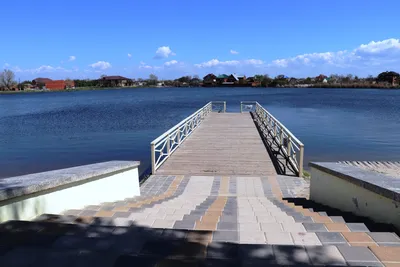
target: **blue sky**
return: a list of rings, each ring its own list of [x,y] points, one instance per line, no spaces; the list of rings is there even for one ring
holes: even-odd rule
[[[386,70],[400,71],[400,0],[373,1],[369,0],[302,1],[294,0],[269,1],[265,0],[243,1],[209,0],[198,1],[166,0],[122,0],[104,1],[60,0],[54,1],[34,0],[15,0],[2,3],[3,12],[0,17],[2,28],[0,56],[0,66],[13,70],[20,79],[32,79],[38,77],[47,77],[55,79],[74,78],[97,78],[101,75],[121,75],[133,78],[146,78],[151,72],[164,79],[196,74],[202,76],[208,73],[267,74],[274,76],[280,74],[297,77],[336,73],[341,74],[351,73],[362,76],[373,75]]]

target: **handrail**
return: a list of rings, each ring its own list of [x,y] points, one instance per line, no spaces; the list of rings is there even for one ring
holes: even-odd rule
[[[263,107],[259,103],[255,101],[248,101],[244,102],[241,102],[241,106],[244,104],[248,104],[253,103],[255,106],[256,121],[268,143],[270,149],[275,150],[286,160],[286,166],[291,167],[298,176],[302,176],[303,172],[304,156],[304,144],[289,131],[285,126]]]
[[[151,142],[151,160],[152,174],[154,174],[157,170],[172,154],[183,142],[201,123],[213,110],[213,104],[223,104],[223,112],[227,111],[226,110],[226,101],[214,101],[208,103],[204,106],[177,124]]]

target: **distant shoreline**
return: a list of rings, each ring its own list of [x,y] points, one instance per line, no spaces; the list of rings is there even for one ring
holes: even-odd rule
[[[357,89],[361,90],[366,89],[391,90],[400,90],[400,87],[396,86],[396,87],[383,86],[373,85],[366,86],[356,85],[312,85],[307,87],[295,86],[267,87],[237,86],[193,86],[191,87],[206,88],[251,88],[270,89],[274,88],[283,89],[289,88],[296,89]],[[10,91],[0,91],[0,95],[14,94],[35,93],[46,93],[67,92],[84,91],[107,90],[114,89],[112,90],[127,89],[155,88],[187,88],[189,87],[166,86],[159,87],[159,86],[128,86],[126,87],[81,87],[73,89],[57,90],[32,90]]]

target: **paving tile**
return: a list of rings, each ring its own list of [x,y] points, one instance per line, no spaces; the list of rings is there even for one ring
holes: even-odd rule
[[[347,266],[345,260],[342,255],[337,248],[338,247],[332,246],[307,246],[306,249],[307,252],[312,264],[315,265],[325,265],[332,266],[330,265],[341,266]]]
[[[78,210],[70,209],[72,210],[68,210],[64,212],[63,211],[63,215],[78,216],[82,211],[83,210]]]
[[[212,242],[238,242],[239,240],[239,233],[236,231],[216,231],[213,233]]]
[[[351,232],[369,232],[369,229],[364,225],[366,224],[360,223],[346,223],[347,227],[349,228]]]
[[[312,217],[306,216],[293,216],[294,221],[298,223],[313,223],[314,221]]]
[[[164,257],[166,257],[182,245],[182,241],[161,240],[152,240],[154,241],[149,241],[145,243],[140,251],[140,255],[154,255]]]
[[[200,220],[202,216],[203,215],[195,215],[189,214],[191,215],[184,215],[183,219],[181,219],[185,221],[186,220],[190,221],[195,220],[193,221]]]
[[[150,227],[154,224],[155,220],[153,219],[146,219],[142,220],[136,220],[133,222],[139,226],[146,227]]]
[[[190,242],[201,243],[199,244],[208,245],[212,240],[212,236],[213,232],[209,231],[189,231],[187,234],[186,239]]]
[[[115,212],[113,216],[111,217],[116,218],[130,218],[128,217],[132,214],[129,212],[122,212],[118,211],[120,212]]]
[[[95,217],[111,217],[113,216],[115,212],[111,211],[103,210],[98,211],[95,215]]]
[[[373,239],[368,235],[366,233],[360,232],[343,232],[342,234],[348,242],[352,242],[357,243],[366,242],[375,243]]]
[[[333,222],[340,223],[345,223],[345,221],[343,217],[341,216],[329,216]]]
[[[214,241],[208,245],[207,250],[207,258],[226,259],[238,259],[239,257],[239,245],[237,244],[226,243],[214,242]],[[214,235],[213,238],[214,240]]]
[[[272,245],[250,244],[248,245],[240,245],[239,250],[239,255],[243,262],[255,261],[259,261],[263,260],[264,266],[268,266],[265,264],[271,263],[275,263],[275,258],[274,254],[273,247]]]
[[[307,252],[304,247],[300,246],[290,246],[274,245],[273,247],[275,258],[276,256],[276,262],[281,265],[297,265],[306,264],[310,265],[310,260],[308,256]]]
[[[166,220],[170,220],[179,221],[183,220],[183,216],[185,215],[177,214],[168,214],[170,215],[166,215],[164,219]]]
[[[324,224],[320,223],[303,223],[303,225],[307,232],[327,232],[327,230]]]
[[[333,232],[348,232],[350,231],[348,227],[347,227],[345,223],[327,223],[325,225],[328,230],[328,231]]]
[[[168,259],[183,259],[187,262],[188,260],[195,259],[204,259],[206,255],[207,247],[199,243],[187,242],[185,242],[168,256]],[[165,265],[161,262],[156,266],[169,266],[173,267],[178,266],[182,266],[180,265],[176,265],[177,263],[170,265]],[[190,264],[185,265],[188,266],[195,266],[197,265]]]
[[[223,214],[219,219],[220,222],[236,222],[238,221],[238,217],[237,216],[233,216],[225,215]]]
[[[174,220],[167,220],[157,219],[157,221],[156,219],[152,225],[152,227],[157,228],[172,228],[174,225],[176,221]]]
[[[267,232],[282,232],[283,230],[281,224],[277,223],[260,223],[261,229],[262,231]]]
[[[390,262],[396,262],[400,267],[400,247],[370,247],[370,249],[380,261],[385,262],[383,263]]]
[[[368,248],[364,247],[356,247],[338,246],[338,248],[344,258],[347,262],[376,262],[379,260],[375,256]]]
[[[133,223],[133,221],[128,218],[115,218],[114,221],[114,225],[120,227],[124,227],[131,226]]]
[[[310,246],[318,245],[322,245],[316,234],[314,233],[298,232],[300,233],[291,233],[291,235],[293,239],[295,245],[305,245],[307,246],[312,245]]]
[[[319,223],[331,223],[332,221],[329,217],[321,216],[319,214],[315,215],[315,214],[310,216],[313,218],[314,222]]]
[[[217,230],[237,230],[238,228],[238,224],[235,222],[219,222],[217,225]]]
[[[240,223],[258,223],[257,218],[254,216],[249,216],[247,217],[238,217],[237,221]]]
[[[261,229],[259,223],[239,223],[238,228],[241,231],[257,231]]]
[[[200,221],[196,222],[195,227],[196,230],[214,230],[212,231],[216,230],[217,223],[215,222],[198,222]]]
[[[289,245],[293,245],[294,243],[292,238],[290,234],[289,233],[281,232],[267,232],[266,234],[265,232],[266,240],[267,244]]]
[[[368,232],[367,235],[368,235],[376,242],[381,242],[396,243],[400,242],[400,239],[396,234],[388,232]]]
[[[347,243],[346,239],[345,239],[341,233],[337,232],[317,232],[316,234],[319,239],[322,243],[323,244],[340,244]]]
[[[91,217],[96,215],[98,212],[98,210],[81,210],[83,211],[79,213],[79,216],[91,216]]]
[[[283,231],[286,232],[306,232],[305,228],[304,228],[303,224],[299,223],[282,223]]]

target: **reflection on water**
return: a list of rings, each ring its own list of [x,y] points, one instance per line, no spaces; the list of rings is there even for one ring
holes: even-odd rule
[[[264,106],[305,144],[305,161],[364,160],[400,160],[400,124],[399,113],[400,91],[381,90],[333,89],[281,89],[247,88],[143,88],[134,89],[6,95],[0,95],[0,177],[4,177],[110,160],[138,160],[142,161],[141,172],[149,166],[150,152],[150,142],[159,135],[211,100],[227,100],[227,112],[240,112],[240,101],[255,100]]]

